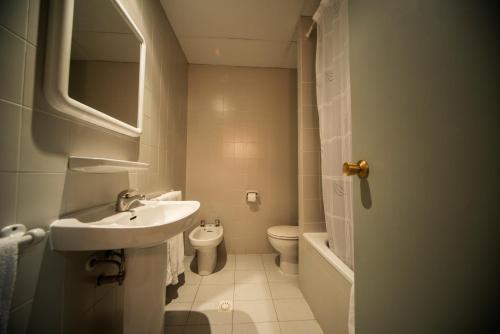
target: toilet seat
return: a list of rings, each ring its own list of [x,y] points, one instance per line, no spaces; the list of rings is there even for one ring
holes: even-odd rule
[[[297,240],[299,236],[299,231],[298,226],[286,225],[279,225],[277,226],[273,226],[269,228],[268,228],[267,232],[269,236],[280,239],[295,240]]]

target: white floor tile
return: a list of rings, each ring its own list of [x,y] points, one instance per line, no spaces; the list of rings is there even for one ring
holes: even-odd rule
[[[203,277],[201,281],[202,286],[203,285],[222,285],[233,284],[235,280],[234,275],[235,277],[234,271],[230,271],[228,270],[226,271],[220,271]]]
[[[168,326],[181,325],[185,325],[187,321],[191,308],[192,303],[170,303],[165,306],[165,324]]]
[[[228,254],[226,260],[226,262],[221,270],[224,271],[234,271],[235,269],[235,255]]]
[[[274,303],[279,321],[310,320],[314,319],[312,312],[307,303],[304,299],[275,299]]]
[[[232,332],[232,326],[230,325],[205,325],[201,326],[185,326],[183,334],[231,334]]]
[[[238,283],[266,283],[267,281],[267,277],[265,271],[254,271],[247,270],[245,271],[236,271],[235,274],[235,282]]]
[[[260,300],[258,301],[235,301],[233,311],[233,323],[246,323],[269,322],[273,322],[277,321],[276,313],[273,304],[270,300]]]
[[[269,282],[269,286],[271,293],[273,299],[281,299],[300,298],[304,298],[303,294],[299,288],[297,283],[283,282]]]
[[[267,278],[269,282],[289,282],[298,283],[298,275],[294,275],[284,274],[280,271],[278,270],[274,270],[276,271],[266,271]]]
[[[238,324],[234,324],[233,329],[233,334],[281,334],[279,323],[275,322],[268,322],[266,323],[258,323]]]
[[[211,275],[201,276],[191,271],[189,265],[193,258],[185,257],[185,284],[176,289],[171,286],[167,289],[167,296],[171,296],[172,302],[165,306],[165,334],[209,334],[323,334],[299,288],[297,275],[286,275],[280,272],[276,262],[277,254],[246,254],[242,255],[228,255],[225,268]],[[218,311],[218,305],[221,300],[233,300],[233,312],[222,312]]]
[[[184,303],[193,302],[195,298],[198,289],[198,285],[188,285],[186,284],[178,287],[170,286],[167,287],[167,300],[171,300],[173,304],[174,303]]]
[[[255,283],[253,284],[236,284],[235,287],[234,300],[254,300],[271,299],[271,294],[268,287],[267,283]]]
[[[218,302],[222,300],[232,300],[234,291],[234,284],[227,284],[225,285],[200,285],[198,292],[196,296],[196,301],[209,301]]]
[[[191,325],[195,324],[198,325],[229,324],[233,323],[232,322],[232,312],[220,312],[218,309],[218,302],[195,302],[192,307],[191,311],[188,318],[188,324]]]
[[[318,323],[314,320],[310,320],[308,321],[301,321],[281,322],[279,323],[281,330],[281,334],[305,334],[303,333],[312,334],[322,334],[324,333]]]
[[[246,270],[264,270],[264,268],[262,260],[260,255],[256,254],[245,254],[239,255],[240,254],[236,255],[236,269],[237,271]]]
[[[184,272],[185,282],[187,284],[192,285],[196,285],[200,284],[201,280],[202,280],[202,276],[199,275],[190,271],[191,270],[187,270]]]
[[[279,269],[279,267],[277,263],[279,263],[279,254],[262,254],[261,257],[266,271],[278,271]]]
[[[194,260],[194,256],[185,256],[183,261],[185,269],[190,269],[192,261]]]

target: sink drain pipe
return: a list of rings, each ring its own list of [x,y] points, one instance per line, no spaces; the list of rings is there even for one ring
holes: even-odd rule
[[[120,251],[109,250],[104,253],[104,255],[100,254],[93,254],[87,261],[85,267],[87,271],[92,271],[96,268],[98,264],[114,264],[117,268],[117,274],[113,275],[107,275],[103,273],[97,277],[97,285],[100,286],[104,284],[108,284],[117,283],[120,285],[122,285],[125,279],[126,273],[125,269],[126,261],[125,253],[124,249],[120,249]]]

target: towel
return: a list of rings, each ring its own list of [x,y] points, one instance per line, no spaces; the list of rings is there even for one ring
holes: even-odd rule
[[[349,312],[348,317],[348,333],[351,334],[355,334],[355,309],[354,305],[355,301],[355,293],[354,282],[351,287],[350,294]]]
[[[184,263],[184,242],[183,233],[179,233],[179,234],[167,240],[167,264],[166,285],[174,284],[172,285],[178,284],[178,276],[185,272]],[[173,201],[182,200],[182,191],[172,191],[159,195],[151,200],[164,201]]]
[[[163,201],[178,201],[182,200],[182,191],[173,191],[172,189],[172,191],[164,193],[153,198],[150,200]]]
[[[14,289],[16,279],[18,251],[18,237],[5,237],[0,239],[0,334],[7,333],[7,328]]]

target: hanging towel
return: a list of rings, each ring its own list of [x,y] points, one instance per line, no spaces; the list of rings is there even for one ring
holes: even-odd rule
[[[185,272],[184,263],[184,242],[183,233],[179,233],[179,234],[171,238],[167,242],[167,270],[166,285],[174,284],[174,285],[178,283],[178,276]],[[151,199],[153,200],[162,201],[175,201],[182,200],[182,191],[171,191]]]
[[[354,306],[355,300],[355,291],[354,282],[351,287],[350,294],[349,312],[348,317],[348,333],[351,334],[355,334],[355,310]]]
[[[18,237],[5,237],[0,239],[0,334],[4,334],[7,333],[7,328],[14,289],[16,279],[18,251]]]

